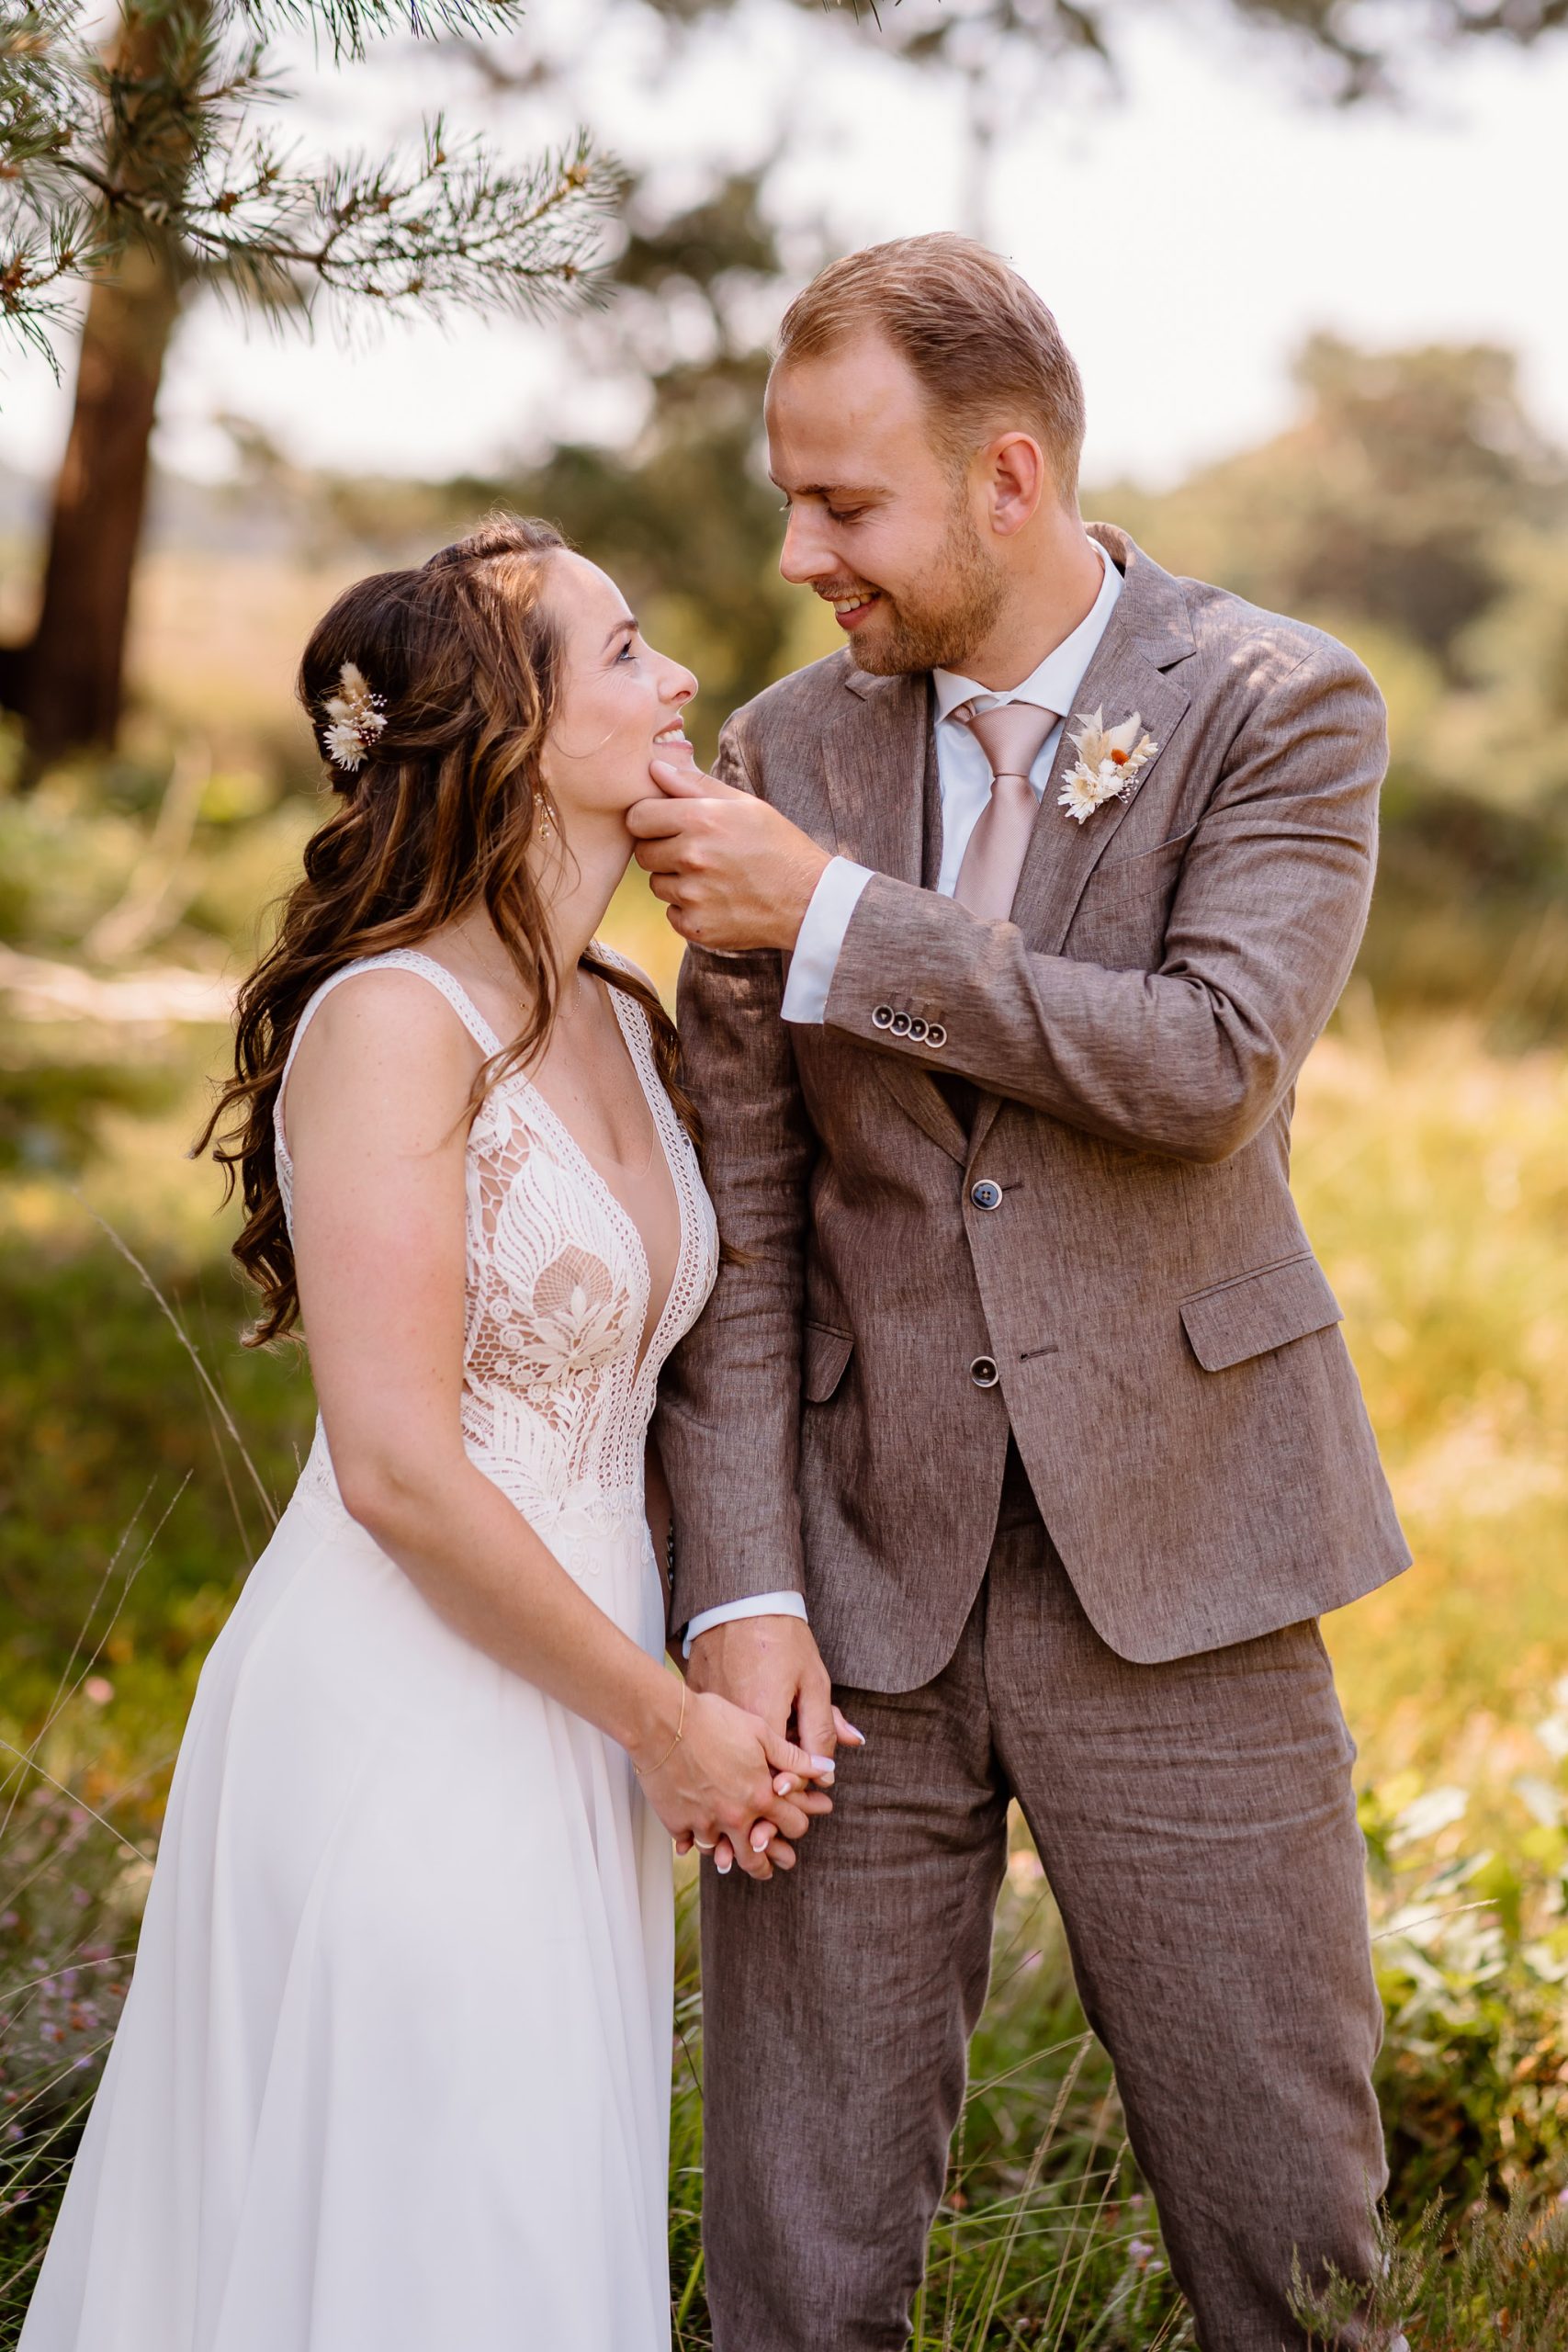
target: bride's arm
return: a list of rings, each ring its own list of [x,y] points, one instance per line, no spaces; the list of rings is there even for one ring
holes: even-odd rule
[[[285,1115],[294,1170],[294,1237],[302,1318],[333,1463],[345,1507],[460,1634],[622,1744],[647,1778],[649,1798],[676,1836],[691,1831],[707,1843],[731,1829],[745,1867],[767,1876],[769,1856],[749,1849],[740,1832],[761,1816],[798,1838],[807,1816],[773,1785],[782,1773],[812,1770],[810,1759],[735,1708],[719,1714],[708,1696],[689,1695],[582,1592],[507,1498],[467,1458],[459,1419],[465,1320],[465,1108],[479,1053],[440,996],[414,975],[387,970],[359,976],[325,1000],[301,1041],[288,1087]],[[684,1702],[684,1736],[672,1747]],[[775,1843],[773,1860],[794,1859]]]

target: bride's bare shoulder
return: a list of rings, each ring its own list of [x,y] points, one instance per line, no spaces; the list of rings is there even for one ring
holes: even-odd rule
[[[299,1037],[287,1085],[286,1116],[292,1143],[302,1125],[354,1118],[376,1127],[445,1136],[466,1104],[482,1054],[456,1010],[436,987],[416,972],[393,966],[349,974],[318,1001]]]

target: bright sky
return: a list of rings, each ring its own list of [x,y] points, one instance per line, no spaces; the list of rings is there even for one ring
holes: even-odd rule
[[[1561,130],[1568,112],[1568,42],[1436,67],[1404,108],[1327,112],[1299,96],[1307,71],[1290,47],[1235,38],[1217,13],[1206,42],[1168,18],[1136,32],[1120,98],[1080,73],[1019,102],[987,190],[987,233],[1051,301],[1083,367],[1089,401],[1089,478],[1127,471],[1156,483],[1277,427],[1290,413],[1289,353],[1315,326],[1381,345],[1424,339],[1497,339],[1522,353],[1528,394],[1543,424],[1568,440],[1568,302],[1562,301]],[[962,101],[955,85],[891,66],[831,22],[753,1],[662,81],[649,26],[612,15],[591,42],[578,91],[595,128],[629,160],[658,159],[673,202],[698,185],[687,158],[742,163],[782,141],[773,194],[784,218],[824,224],[840,250],[891,234],[968,224]],[[567,377],[560,344],[546,331],[470,321],[383,329],[374,344],[279,339],[208,310],[188,322],[164,387],[162,458],[198,473],[220,469],[228,446],[211,421],[226,411],[259,421],[301,462],[427,473],[482,467],[548,429],[626,417],[625,401]],[[406,49],[381,65],[309,79],[303,117],[311,136],[387,138],[435,92],[453,116],[517,147],[568,130],[574,116],[488,99],[460,64],[409,66]],[[68,401],[38,362],[7,358],[0,390],[0,452],[29,470],[51,466],[64,434]],[[569,39],[592,13],[582,0],[537,0],[523,39]],[[931,15],[941,0],[905,0],[905,15]]]

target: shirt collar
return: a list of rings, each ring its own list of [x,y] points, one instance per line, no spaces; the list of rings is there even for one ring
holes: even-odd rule
[[[1068,713],[1105,630],[1123,584],[1122,573],[1098,544],[1090,541],[1102,560],[1103,577],[1099,594],[1087,616],[1068,636],[1050,652],[1020,685],[1004,692],[985,689],[973,680],[939,667],[932,672],[938,718],[946,718],[961,702],[978,695],[987,706],[1023,700],[1065,716]]]

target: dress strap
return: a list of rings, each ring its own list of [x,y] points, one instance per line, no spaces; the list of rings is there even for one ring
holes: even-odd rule
[[[329,976],[308,1000],[298,1019],[279,1081],[274,1107],[274,1129],[280,1163],[287,1169],[290,1161],[284,1115],[286,1090],[293,1063],[308,1025],[324,999],[342,983],[365,972],[389,968],[410,970],[432,983],[446,998],[487,1059],[503,1050],[501,1042],[454,975],[436,959],[413,949],[399,949],[352,961]]]
[[[454,975],[436,959],[415,950],[400,948],[350,962],[328,977],[310,998],[299,1017],[279,1083],[280,1102],[294,1059],[308,1025],[325,998],[343,982],[364,973],[383,969],[407,969],[428,980],[443,994],[487,1058],[502,1051],[502,1045]]]

